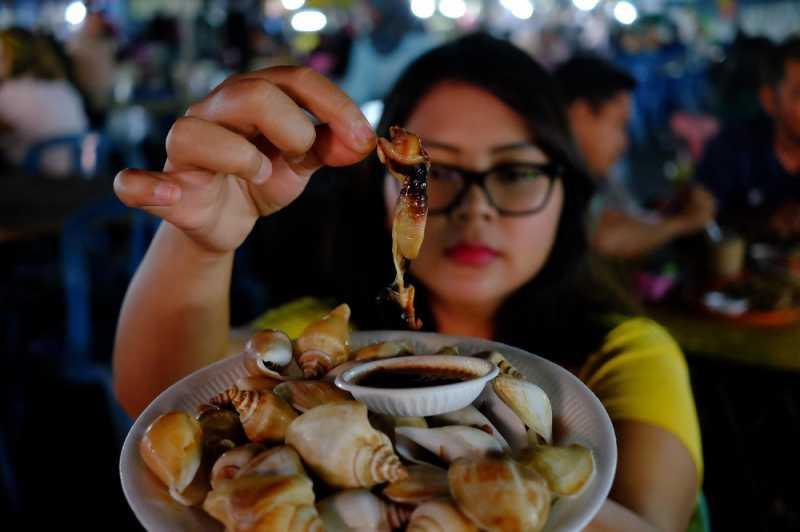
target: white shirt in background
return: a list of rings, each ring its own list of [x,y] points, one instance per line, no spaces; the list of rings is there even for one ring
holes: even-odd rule
[[[0,81],[0,122],[11,129],[0,133],[0,148],[8,160],[18,165],[22,163],[29,149],[37,143],[60,136],[85,133],[88,129],[88,120],[80,97],[76,89],[64,80],[42,80],[30,78],[19,78]],[[71,172],[71,161],[68,148],[57,147],[47,151],[41,164],[41,170],[52,176],[64,176]]]

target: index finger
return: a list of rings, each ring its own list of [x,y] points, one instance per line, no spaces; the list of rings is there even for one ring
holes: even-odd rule
[[[356,103],[334,83],[322,75],[307,67],[273,67],[248,74],[244,77],[259,77],[276,85],[303,108],[309,111],[331,130],[335,139],[328,139],[323,134],[318,143],[325,144],[326,149],[340,152],[343,147],[345,152],[338,154],[344,156],[349,152],[355,158],[352,162],[360,160],[370,153],[376,142],[375,133]],[[327,153],[322,153],[323,163]]]

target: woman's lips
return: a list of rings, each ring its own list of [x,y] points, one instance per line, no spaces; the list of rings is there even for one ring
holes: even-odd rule
[[[499,252],[487,246],[479,244],[474,244],[460,243],[445,250],[445,255],[450,259],[460,264],[469,266],[478,267],[487,265],[499,256]]]

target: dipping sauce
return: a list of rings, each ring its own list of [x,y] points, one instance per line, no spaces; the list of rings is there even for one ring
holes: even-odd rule
[[[417,388],[437,386],[461,382],[480,377],[477,374],[457,369],[451,369],[424,367],[403,367],[399,368],[387,367],[381,367],[369,372],[359,378],[355,383],[361,386],[389,389]]]

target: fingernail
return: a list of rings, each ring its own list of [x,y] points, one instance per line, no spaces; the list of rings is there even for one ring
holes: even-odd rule
[[[355,127],[353,131],[353,135],[355,142],[356,147],[360,148],[368,145],[372,143],[375,134],[373,130],[369,124],[364,122],[359,122],[359,124]]]
[[[154,197],[158,200],[164,202],[174,202],[178,200],[180,196],[180,188],[170,183],[162,182],[154,188]]]
[[[270,160],[266,157],[262,157],[261,165],[258,172],[252,180],[253,183],[258,184],[262,184],[266,182],[271,175],[272,171],[272,165]]]

